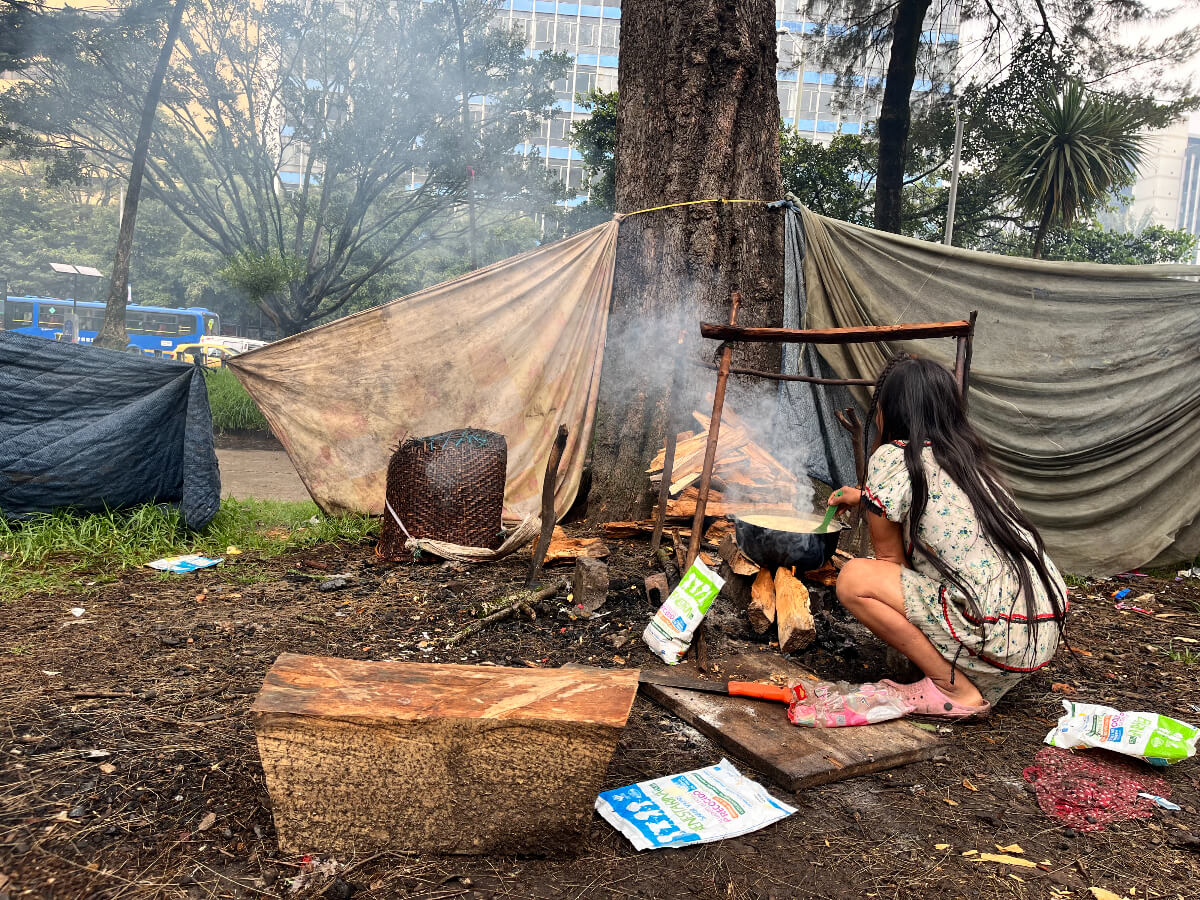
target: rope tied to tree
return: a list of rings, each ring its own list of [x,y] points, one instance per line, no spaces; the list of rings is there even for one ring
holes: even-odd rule
[[[686,206],[714,203],[731,204],[743,203],[748,204],[761,204],[768,205],[773,201],[748,199],[713,198],[709,199],[676,202],[627,213],[616,213],[613,217],[615,221],[620,222],[628,217],[639,215],[645,213]]]

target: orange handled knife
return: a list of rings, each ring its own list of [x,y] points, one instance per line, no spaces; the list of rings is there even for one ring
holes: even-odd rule
[[[740,696],[789,704],[806,696],[803,686],[788,687],[765,683],[738,681],[708,681],[667,672],[648,670],[639,670],[638,678],[640,683],[733,696]]]

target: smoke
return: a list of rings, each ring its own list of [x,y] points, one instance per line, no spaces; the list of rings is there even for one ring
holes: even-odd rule
[[[604,394],[610,398],[626,398],[630,417],[639,416],[638,397],[667,390],[670,397],[666,413],[668,431],[702,433],[705,426],[692,415],[694,411],[711,417],[721,344],[700,335],[700,321],[727,321],[727,308],[720,316],[704,310],[695,281],[684,281],[670,308],[632,315],[615,313],[610,317],[606,353]],[[809,452],[804,441],[799,440],[780,401],[779,382],[751,376],[730,375],[727,385],[717,461],[737,455],[739,463],[717,467],[713,487],[724,501],[746,507],[747,513],[760,507],[776,514],[810,515],[814,508],[814,491],[808,475]],[[725,449],[737,445],[739,429],[761,452],[750,454]],[[745,477],[722,480],[722,470]],[[740,365],[735,349],[734,366]]]

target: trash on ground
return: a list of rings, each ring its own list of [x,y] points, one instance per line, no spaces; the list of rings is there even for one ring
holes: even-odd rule
[[[980,853],[970,857],[971,861],[976,862],[991,862],[1027,868],[1037,868],[1037,863],[1030,860],[1006,854],[986,853]]]
[[[850,684],[844,681],[834,682],[821,681],[814,685],[807,698],[802,698],[789,706],[788,718],[795,725],[815,727],[841,727],[873,724],[904,717],[911,708],[897,692],[880,683]]]
[[[1200,578],[1200,565],[1186,569],[1178,570],[1176,580]]]
[[[81,617],[85,614],[86,610],[84,607],[74,607],[70,609],[70,613],[73,617],[77,618]]]
[[[151,568],[175,574],[184,574],[216,565],[223,562],[223,558],[212,559],[201,555],[188,555],[169,557],[159,559],[146,564]]]
[[[696,629],[703,620],[715,598],[726,581],[697,559],[649,622],[643,634],[643,639],[653,652],[670,665],[675,665],[686,653]]]
[[[1181,807],[1161,796],[1145,792],[1139,792],[1138,796],[1152,801],[1160,808],[1170,811],[1181,811]]]
[[[321,582],[318,586],[318,590],[322,592],[330,592],[339,590],[346,587],[349,583],[346,577],[340,576],[335,576]]]
[[[1157,803],[1144,795],[1164,798],[1170,796],[1170,788],[1162,779],[1121,759],[1093,754],[1081,754],[1046,746],[1036,756],[1034,765],[1025,769],[1023,774],[1026,781],[1033,784],[1038,803],[1043,812],[1079,832],[1091,832],[1103,829],[1107,825],[1128,820],[1151,818]]]
[[[760,785],[744,776],[725,758],[719,764],[672,776],[668,776],[603,792],[596,799],[596,811],[610,824],[628,838],[638,850],[683,846],[735,837],[755,831],[796,812],[794,808],[775,799]]]
[[[1076,703],[1064,699],[1065,713],[1045,738],[1045,743],[1065,749],[1099,747],[1142,759],[1154,765],[1170,765],[1194,755],[1200,732],[1193,726],[1168,717],[1148,712],[1121,712],[1106,706]]]

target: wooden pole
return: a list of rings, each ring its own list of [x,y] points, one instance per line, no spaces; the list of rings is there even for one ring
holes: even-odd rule
[[[968,412],[968,394],[970,373],[973,351],[973,337],[977,316],[977,311],[971,311],[969,318],[970,328],[965,340],[965,354],[960,381],[961,393],[964,413]]]
[[[742,327],[709,323],[701,323],[701,337],[712,339],[764,343],[796,343],[833,344],[860,343],[931,338],[956,337],[969,334],[971,322],[964,320],[950,322],[914,323],[885,326],[823,329],[792,329],[761,327]]]
[[[729,372],[731,367],[732,347],[726,344],[722,350],[703,465],[699,482],[697,501],[684,572],[690,567],[698,555],[703,534],[705,514],[718,442],[720,424]],[[740,292],[733,290],[731,300],[730,327],[735,326],[741,300]]]
[[[663,474],[658,493],[658,504],[654,518],[654,525],[650,545],[650,554],[652,559],[656,556],[659,549],[665,520],[666,508],[670,495],[670,488],[673,478],[673,469],[677,440],[677,423],[668,412]],[[668,402],[674,407],[679,403],[683,369],[682,348],[686,340],[686,332],[681,330],[677,340],[671,392]]]
[[[536,581],[537,575],[551,540],[556,521],[554,506],[554,495],[558,470],[568,436],[568,429],[565,424],[560,426],[549,456],[543,485],[541,509],[541,531],[534,551],[526,581],[526,588],[532,588]]]

